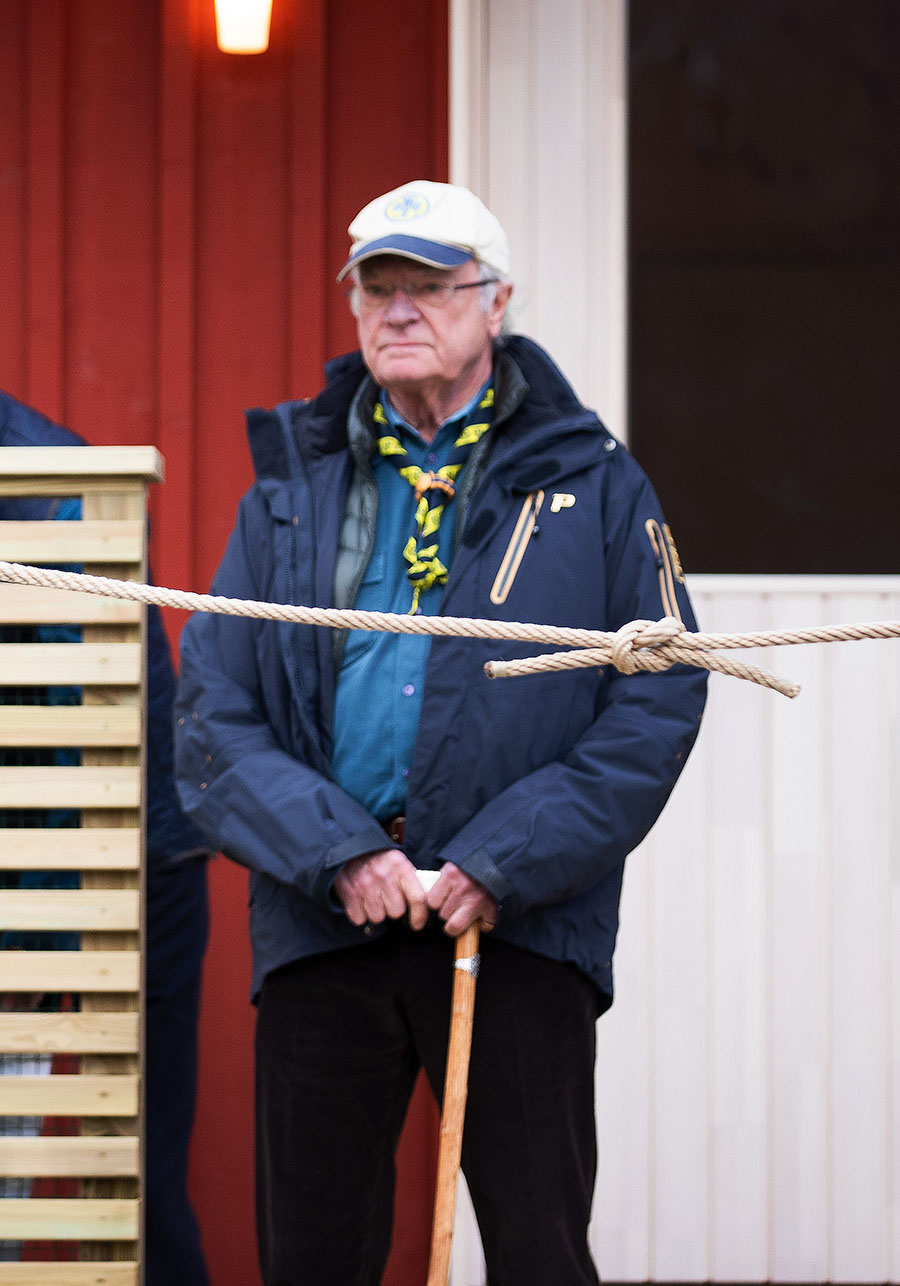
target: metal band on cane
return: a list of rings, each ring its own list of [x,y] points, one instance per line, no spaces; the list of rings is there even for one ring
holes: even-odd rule
[[[480,952],[471,955],[458,958],[454,961],[454,968],[471,975],[473,979],[477,980],[480,966]],[[415,873],[423,889],[428,893],[439,877],[440,871],[418,869]]]

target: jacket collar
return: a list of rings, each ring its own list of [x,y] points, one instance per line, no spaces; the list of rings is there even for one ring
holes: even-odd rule
[[[358,468],[368,468],[374,445],[373,417],[378,391],[375,381],[367,371],[354,396],[347,417],[348,445]],[[496,397],[493,424],[495,428],[511,417],[528,393],[528,386],[518,367],[504,350],[499,349],[495,356],[493,379]]]
[[[254,407],[246,412],[249,444],[257,478],[290,479],[302,467],[302,460],[331,454],[347,447],[347,416],[355,394],[367,372],[359,353],[351,353],[333,360],[325,366],[326,384],[313,399],[281,402],[272,411]]]
[[[268,411],[256,408],[247,412],[248,434],[257,478],[291,478],[304,461],[344,450],[350,445],[356,453],[366,450],[356,431],[348,443],[348,425],[365,420],[365,409],[376,388],[358,351],[331,360],[325,367],[326,384],[316,397],[305,401],[287,401]],[[511,335],[498,342],[495,359],[495,375],[498,397],[494,421],[499,428],[517,412],[514,441],[505,445],[509,451],[557,423],[597,430],[600,426],[595,416],[584,408],[560,370],[541,347],[525,336]],[[528,450],[537,444],[530,440]]]

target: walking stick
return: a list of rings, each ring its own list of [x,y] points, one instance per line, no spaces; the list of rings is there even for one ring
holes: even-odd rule
[[[476,979],[478,974],[480,926],[477,922],[456,939],[451,1017],[440,1133],[433,1228],[427,1286],[448,1286],[450,1255],[461,1153],[474,1008]]]

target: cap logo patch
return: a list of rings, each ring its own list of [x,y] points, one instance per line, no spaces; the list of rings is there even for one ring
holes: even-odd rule
[[[425,215],[430,210],[430,203],[424,195],[417,193],[408,193],[390,202],[385,209],[385,217],[392,221],[407,221],[416,219]]]

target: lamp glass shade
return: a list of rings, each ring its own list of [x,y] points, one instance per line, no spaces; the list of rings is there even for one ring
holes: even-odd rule
[[[217,44],[221,51],[231,53],[261,53],[267,49],[269,41],[272,0],[215,0]]]

